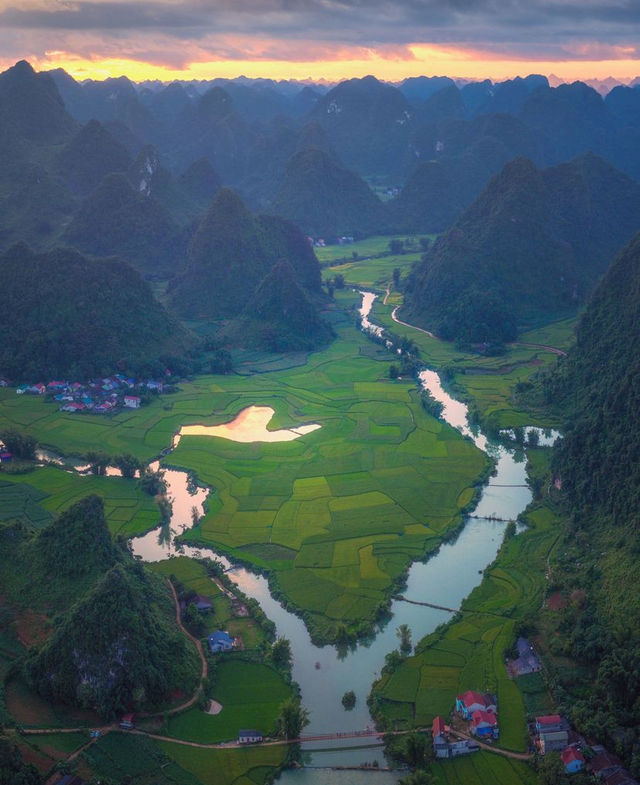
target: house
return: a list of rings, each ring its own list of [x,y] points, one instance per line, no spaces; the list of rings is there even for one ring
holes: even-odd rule
[[[532,645],[528,639],[519,636],[516,642],[516,648],[518,652],[518,657],[511,663],[517,675],[525,675],[541,671],[541,664]]]
[[[449,758],[449,746],[447,738],[445,734],[445,725],[444,721],[441,717],[437,716],[433,719],[432,729],[433,745],[434,753],[436,758]]]
[[[602,747],[597,747],[593,749],[598,753],[590,760],[589,768],[594,775],[602,779],[611,774],[623,768],[622,761],[616,756],[610,753]]]
[[[124,406],[128,408],[139,408],[141,403],[141,399],[137,396],[133,396],[125,395],[124,398]]]
[[[208,636],[208,641],[210,649],[212,653],[217,653],[225,651],[229,651],[233,649],[234,641],[226,631],[216,631]]]
[[[252,729],[248,730],[240,730],[238,734],[238,744],[256,743],[260,742],[264,739],[262,735],[259,731]]]
[[[132,713],[128,713],[130,714],[123,715],[119,724],[121,729],[132,730],[135,726],[135,715]]]
[[[64,404],[59,410],[72,413],[81,411],[85,408],[84,404],[75,402],[70,402]]]
[[[13,457],[12,453],[9,452],[5,450],[4,450],[0,452],[0,462],[4,463],[9,462],[11,461]]]
[[[566,730],[566,724],[562,716],[557,714],[555,715],[544,715],[535,718],[535,722],[536,732],[539,734],[545,732],[554,732],[564,730]]]
[[[585,760],[582,752],[574,747],[569,746],[561,754],[562,761],[565,767],[565,771],[570,774],[577,772],[583,769],[585,765]]]
[[[474,691],[468,691],[456,697],[456,710],[461,713],[464,718],[470,720],[474,711],[497,712],[497,701],[495,696],[487,693],[485,694]]]
[[[152,380],[150,380],[146,382],[146,387],[150,390],[157,390],[158,392],[162,392],[163,388],[163,383],[158,381]]]
[[[203,611],[212,611],[213,605],[210,599],[201,595],[197,595],[190,600],[190,604],[193,604],[198,610]]]
[[[57,780],[53,785],[84,785],[85,781],[76,775],[70,774],[66,774],[61,777],[61,779]]]
[[[20,385],[16,390],[16,394],[21,395],[25,394],[29,388],[29,385],[23,384],[25,385]]]
[[[32,394],[41,395],[46,392],[46,386],[42,383],[38,383],[28,387],[27,391]]]
[[[63,390],[67,388],[67,383],[62,381],[51,381],[47,383],[47,390],[51,392]]]
[[[545,731],[539,734],[539,747],[541,754],[545,754],[550,751],[560,751],[567,747],[568,743],[568,731],[564,730],[559,731],[553,731],[549,732]]]
[[[9,382],[4,377],[0,377],[0,388],[8,387],[9,386]]]
[[[484,738],[489,737],[498,739],[499,733],[498,721],[495,713],[481,710],[477,710],[473,712],[470,725],[470,730],[471,734],[480,738]]]

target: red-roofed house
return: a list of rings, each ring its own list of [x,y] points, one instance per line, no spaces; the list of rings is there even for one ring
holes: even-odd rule
[[[535,718],[536,730],[538,733],[545,732],[551,732],[565,730],[563,718],[559,715],[555,714],[556,715],[548,715],[540,716]]]
[[[130,714],[123,715],[119,724],[122,729],[132,730],[135,726],[135,715],[132,713],[128,713]]]
[[[433,743],[433,747],[436,758],[449,758],[449,746],[447,738],[445,734],[445,722],[441,717],[436,716],[433,721],[432,729]]]
[[[561,754],[561,758],[567,773],[574,773],[583,769],[585,764],[585,760],[581,751],[573,747],[567,747]]]
[[[132,396],[124,395],[124,403],[125,407],[132,408],[139,408],[141,403],[140,397],[136,396]]]
[[[473,691],[468,691],[456,697],[456,710],[462,714],[465,719],[471,719],[473,712],[478,710],[496,713],[497,709],[497,702],[494,696]]]
[[[470,729],[472,735],[480,737],[489,737],[498,738],[499,732],[498,721],[496,715],[492,712],[480,710],[475,710],[472,715]]]

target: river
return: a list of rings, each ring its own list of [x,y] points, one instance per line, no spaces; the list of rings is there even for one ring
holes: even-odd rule
[[[133,553],[147,561],[156,561],[178,553],[190,556],[214,555],[230,567],[229,576],[245,594],[256,599],[276,627],[278,635],[290,639],[293,656],[293,678],[300,685],[303,703],[310,713],[310,724],[304,731],[308,735],[365,729],[373,724],[365,702],[373,681],[379,676],[386,654],[398,646],[396,628],[406,623],[412,629],[414,643],[451,617],[448,612],[398,601],[392,602],[390,622],[378,629],[372,640],[345,651],[332,646],[314,646],[302,620],[282,607],[270,594],[266,579],[243,568],[233,567],[225,558],[204,549],[181,547],[173,538],[190,526],[193,505],[201,509],[207,494],[205,489],[187,488],[185,472],[167,469],[166,476],[174,506],[170,529],[156,530],[132,541]],[[484,488],[477,506],[454,541],[443,544],[435,555],[425,563],[414,563],[409,570],[404,597],[456,608],[480,581],[483,571],[494,559],[501,545],[507,520],[515,519],[531,501],[531,493],[526,484],[525,455],[521,447],[499,443],[469,425],[466,405],[452,398],[443,388],[436,371],[426,370],[420,373],[420,384],[444,405],[442,418],[496,460],[496,472]],[[331,785],[370,782],[386,785],[398,779],[399,773],[383,772],[378,773],[334,771],[328,768],[306,768],[283,772],[280,781],[290,785]],[[380,748],[318,751],[318,747],[329,746],[325,743],[304,744],[305,762],[314,767],[353,765],[375,760],[385,765]],[[379,334],[381,329],[369,321],[368,317],[376,295],[364,292],[361,313],[363,329],[370,329]],[[347,689],[356,692],[356,707],[348,712],[341,706],[341,697]],[[540,431],[541,442],[549,443],[556,435]],[[331,747],[338,747],[340,742],[330,742]]]

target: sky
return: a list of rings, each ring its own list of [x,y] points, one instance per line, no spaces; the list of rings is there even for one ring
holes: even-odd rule
[[[422,74],[477,79],[502,79],[530,73],[554,74],[564,80],[613,77],[624,81],[640,75],[640,0],[130,0],[0,0],[0,68],[26,58],[39,70],[62,67],[78,79],[126,75],[135,80],[201,79],[237,76],[334,80],[371,74],[391,81]]]

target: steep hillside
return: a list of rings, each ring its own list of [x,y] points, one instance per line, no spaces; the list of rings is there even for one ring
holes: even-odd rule
[[[154,298],[150,288],[130,266],[121,261],[87,259],[76,251],[58,248],[38,255],[24,245],[16,245],[0,257],[0,368],[9,378],[30,380],[51,377],[83,378],[111,373],[120,368],[150,368],[160,357],[183,352],[190,343],[190,337],[166,312]]]
[[[320,291],[319,267],[312,248],[296,227],[281,218],[270,216],[252,216],[236,192],[224,188],[219,191],[191,241],[188,266],[184,274],[177,279],[172,290],[172,301],[179,312],[192,317],[223,318],[238,316],[252,297],[256,288],[279,259],[286,258],[295,271],[299,284],[311,291]]]
[[[359,176],[341,166],[328,153],[316,148],[309,148],[296,153],[289,161],[279,190],[270,206],[270,210],[291,220],[304,232],[314,237],[335,238],[344,235],[362,236],[382,231],[386,217],[382,203]]]
[[[330,326],[322,320],[316,307],[299,284],[294,270],[286,260],[277,262],[259,285],[240,318],[232,322],[226,334],[237,342],[240,335],[243,345],[262,348],[271,351],[293,351],[314,349],[327,343],[334,336]]]
[[[558,552],[565,557],[557,570],[557,587],[567,598],[578,592],[580,603],[568,603],[559,620],[558,654],[570,656],[591,673],[589,687],[571,701],[572,716],[578,727],[622,754],[636,776],[639,770],[637,752],[640,737],[640,657],[640,609],[637,600],[640,583],[639,541],[640,527],[640,357],[637,349],[640,332],[640,233],[617,256],[598,286],[580,322],[575,346],[559,367],[548,388],[551,399],[567,413],[563,436],[554,453],[554,469],[570,514],[564,543]],[[573,692],[570,679],[567,688]]]
[[[74,189],[85,195],[97,187],[105,176],[114,172],[126,172],[133,163],[125,147],[112,136],[98,121],[92,120],[79,131],[62,150],[58,156],[57,161],[59,171],[70,183]]]
[[[425,257],[409,285],[407,295],[407,313],[418,322],[433,329],[444,338],[473,342],[497,342],[514,339],[517,327],[542,321],[573,311],[583,302],[611,256],[640,226],[640,186],[594,156],[589,155],[553,169],[540,171],[527,159],[518,159],[508,164]]]
[[[189,653],[184,637],[170,620],[173,610],[170,598],[160,579],[145,572],[141,564],[119,565],[109,570],[86,596],[70,609],[47,642],[36,652],[30,654],[25,663],[25,673],[30,684],[47,700],[95,708],[105,718],[111,718],[126,711],[160,703],[176,686],[188,693],[195,688],[197,677],[195,655]]]
[[[165,209],[153,196],[134,190],[130,182],[124,174],[109,174],[85,200],[75,215],[64,236],[68,243],[84,252],[99,255],[119,255],[147,275],[163,276],[175,272],[181,261],[184,252],[178,230]]]

